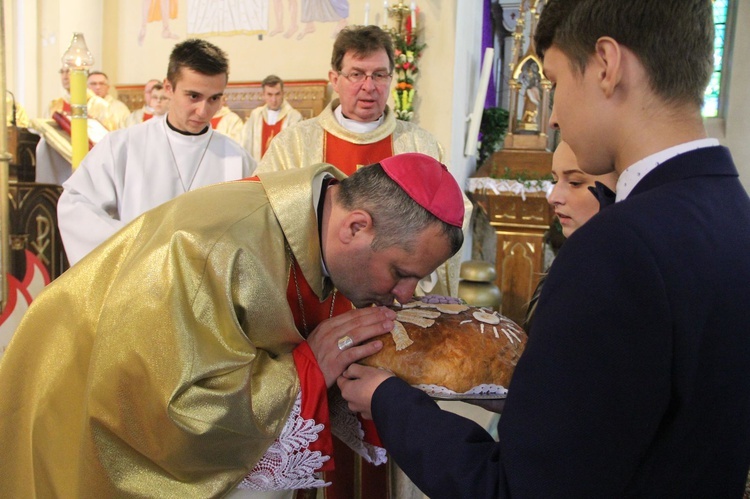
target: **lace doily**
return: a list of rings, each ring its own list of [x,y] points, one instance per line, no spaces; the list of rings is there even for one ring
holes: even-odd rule
[[[239,483],[238,488],[242,489],[263,490],[288,490],[295,489],[316,488],[331,485],[318,477],[314,470],[320,469],[325,462],[329,460],[330,456],[324,455],[319,451],[309,451],[309,444],[317,440],[319,434],[324,428],[324,424],[316,424],[314,420],[305,419],[300,416],[301,410],[301,394],[298,393],[293,409],[280,435],[269,448],[263,457],[248,475]]]
[[[504,386],[489,384],[484,384],[476,386],[464,393],[459,393],[437,385],[419,384],[414,387],[426,392],[431,398],[446,400],[467,400],[490,399],[501,399],[506,398],[508,391]]]

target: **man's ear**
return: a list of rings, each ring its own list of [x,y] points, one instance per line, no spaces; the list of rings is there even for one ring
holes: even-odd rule
[[[624,53],[623,48],[617,41],[610,37],[605,37],[598,38],[595,48],[595,53],[593,58],[594,68],[597,72],[598,83],[603,92],[606,97],[611,97],[622,80],[624,66],[623,61]]]
[[[343,219],[339,229],[339,239],[344,244],[349,244],[353,242],[360,242],[369,244],[373,237],[372,219],[369,213],[363,210],[355,210],[348,213]]]
[[[337,86],[339,77],[340,77],[339,73],[335,70],[331,69],[328,74],[329,78],[329,82],[330,82],[335,92],[336,90],[337,92]]]
[[[170,97],[171,98],[174,94],[174,89],[171,83],[168,79],[165,78],[163,82],[163,86],[165,90],[165,91]]]

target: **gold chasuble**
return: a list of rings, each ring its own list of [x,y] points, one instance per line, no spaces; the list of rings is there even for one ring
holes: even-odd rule
[[[0,362],[0,493],[5,497],[219,497],[231,492],[263,456],[286,423],[300,388],[292,352],[303,340],[287,301],[291,264],[290,251],[311,294],[310,301],[321,303],[333,293],[331,282],[323,276],[316,214],[313,208],[311,181],[315,174],[326,171],[341,179],[343,175],[327,164],[283,174],[264,174],[259,181],[230,182],[191,191],[140,216],[49,285],[30,306]]]

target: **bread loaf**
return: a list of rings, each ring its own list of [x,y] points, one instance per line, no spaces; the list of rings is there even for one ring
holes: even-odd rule
[[[464,393],[480,385],[496,385],[507,388],[519,357],[523,351],[527,338],[525,332],[511,320],[497,313],[478,308],[455,304],[434,304],[415,301],[400,307],[393,307],[397,312],[396,324],[393,331],[375,338],[382,341],[384,346],[381,351],[362,360],[361,364],[388,369],[412,385],[436,385],[458,393]]]

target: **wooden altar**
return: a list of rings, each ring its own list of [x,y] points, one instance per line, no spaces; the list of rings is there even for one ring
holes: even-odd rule
[[[493,154],[470,180],[471,196],[486,215],[495,233],[497,241],[495,260],[497,276],[496,283],[502,293],[501,313],[520,324],[524,321],[528,303],[544,270],[544,237],[553,219],[554,213],[547,201],[544,189],[549,185],[539,182],[527,185],[516,180],[497,181],[505,172],[506,168],[512,173],[535,173],[543,175],[550,171],[552,154],[544,151],[516,151],[502,150]]]

